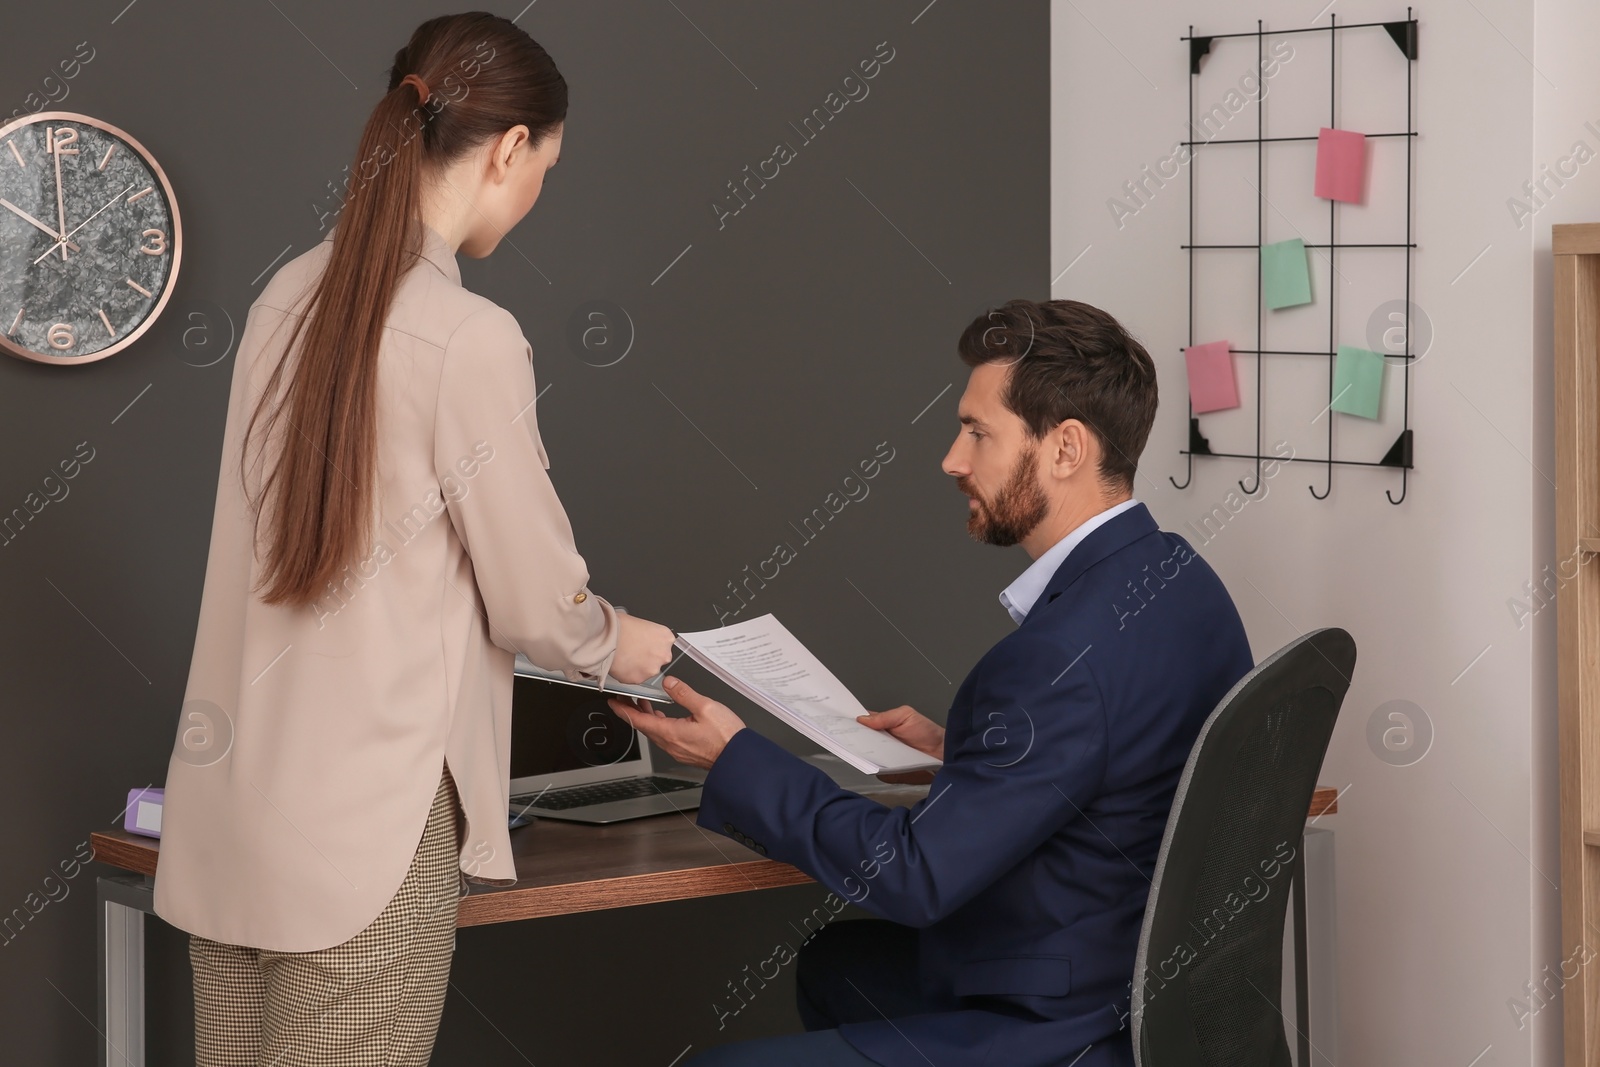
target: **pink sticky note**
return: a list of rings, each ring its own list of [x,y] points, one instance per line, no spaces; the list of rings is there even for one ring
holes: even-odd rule
[[[1362,199],[1362,190],[1365,171],[1365,136],[1357,132],[1325,128],[1319,130],[1314,192],[1317,197],[1346,202],[1359,203]]]
[[[1196,414],[1239,407],[1240,403],[1230,342],[1223,340],[1185,348],[1185,356],[1191,405]]]

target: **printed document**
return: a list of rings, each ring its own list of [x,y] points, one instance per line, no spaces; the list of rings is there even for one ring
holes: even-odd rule
[[[677,634],[675,643],[695,661],[755,703],[866,774],[893,773],[940,766],[941,761],[921,753],[888,734],[860,724],[855,718],[867,711],[847,688],[771,614],[711,630]]]

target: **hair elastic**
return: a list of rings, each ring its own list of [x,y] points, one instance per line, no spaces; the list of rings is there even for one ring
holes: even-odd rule
[[[403,85],[409,83],[415,85],[419,96],[419,104],[425,104],[429,97],[430,91],[427,85],[420,76],[413,73],[405,75],[398,84]]]

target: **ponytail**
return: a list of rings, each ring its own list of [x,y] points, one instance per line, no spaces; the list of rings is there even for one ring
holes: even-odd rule
[[[529,127],[529,146],[536,146],[565,120],[567,86],[546,51],[510,21],[481,11],[432,19],[419,26],[389,72],[389,88],[366,121],[350,177],[351,189],[334,230],[330,256],[249,419],[239,465],[259,544],[263,515],[268,531],[257,588],[264,603],[304,606],[321,596],[345,564],[365,553],[375,517],[377,395],[380,343],[398,283],[420,255],[424,236],[420,212],[425,179],[519,123]],[[263,417],[263,438],[280,442],[275,463],[252,496],[246,474],[250,444]]]

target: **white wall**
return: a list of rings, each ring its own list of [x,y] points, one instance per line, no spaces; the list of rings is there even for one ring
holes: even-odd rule
[[[1416,105],[1413,298],[1433,325],[1433,344],[1412,370],[1411,413],[1417,463],[1404,504],[1391,507],[1383,491],[1400,492],[1395,472],[1335,467],[1332,497],[1314,501],[1307,485],[1324,486],[1324,466],[1287,463],[1247,505],[1235,479],[1253,480],[1250,462],[1199,459],[1187,490],[1172,488],[1184,479],[1187,269],[1188,169],[1133,201],[1123,185],[1172,154],[1186,124],[1187,31],[1221,33],[1302,26],[1404,19],[1404,4],[1356,1],[1329,6],[1169,0],[1059,0],[1053,5],[1053,296],[1085,300],[1114,312],[1145,342],[1161,369],[1162,406],[1136,489],[1165,527],[1186,533],[1229,584],[1260,659],[1308,628],[1338,624],[1356,636],[1360,660],[1322,776],[1343,790],[1339,814],[1322,821],[1338,831],[1339,1064],[1523,1065],[1560,1063],[1560,1003],[1518,1022],[1508,1002],[1525,999],[1523,984],[1564,957],[1559,938],[1552,607],[1519,621],[1510,604],[1544,565],[1554,565],[1550,374],[1550,223],[1600,219],[1600,10],[1589,0],[1486,0],[1422,7]],[[1339,126],[1368,131],[1404,129],[1405,62],[1380,29],[1341,33]],[[1298,456],[1325,455],[1327,366],[1309,357],[1266,356],[1263,452],[1286,440]],[[1199,242],[1255,242],[1255,148],[1202,147],[1193,166]],[[1198,252],[1196,338],[1255,348],[1252,253]],[[1290,37],[1295,53],[1266,84],[1267,136],[1309,133],[1329,123],[1327,34]],[[1266,238],[1327,242],[1327,203],[1310,197],[1312,147],[1268,145]],[[1339,341],[1365,346],[1372,310],[1404,288],[1398,252],[1340,252],[1333,291]],[[1373,161],[1368,204],[1341,210],[1340,241],[1403,240],[1404,145],[1399,139],[1369,142]],[[1368,742],[1368,720],[1382,703],[1412,701],[1432,723],[1432,748],[1410,766],[1386,763]],[[1268,313],[1264,348],[1327,348],[1328,268],[1324,253],[1314,256],[1312,307]],[[1395,364],[1379,426],[1337,415],[1335,453],[1375,461],[1399,430],[1401,377]],[[1219,102],[1254,66],[1254,40],[1216,46],[1195,86],[1197,111]],[[1597,154],[1531,218],[1516,219],[1507,202],[1582,141]],[[1201,418],[1214,450],[1249,451],[1255,441],[1250,407]],[[1220,137],[1255,137],[1253,104],[1230,119]],[[1220,505],[1238,514],[1210,536],[1189,526]],[[1253,357],[1237,357],[1247,406],[1254,391]]]

